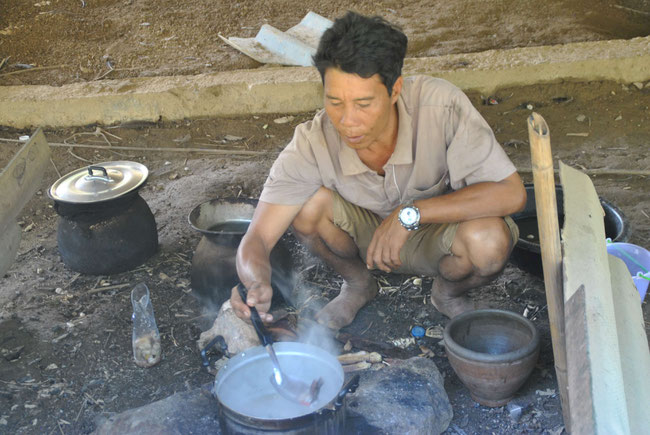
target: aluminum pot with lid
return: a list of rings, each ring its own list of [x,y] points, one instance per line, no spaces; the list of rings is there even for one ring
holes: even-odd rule
[[[54,207],[60,217],[57,233],[58,247],[63,262],[71,269],[79,272],[91,274],[107,274],[123,272],[141,264],[158,250],[158,236],[154,216],[145,201],[139,196],[138,191],[144,184],[148,176],[148,169],[140,163],[127,161],[115,161],[101,163],[76,170],[65,175],[55,182],[47,192],[54,201]]]
[[[291,342],[278,342],[273,345],[282,369],[293,377],[309,382],[320,376],[324,381],[316,401],[308,406],[292,402],[279,394],[269,380],[273,370],[271,361],[263,345],[254,347],[232,358],[228,362],[217,374],[213,392],[219,403],[219,418],[221,426],[225,433],[252,434],[263,432],[287,434],[337,434],[344,433],[346,416],[345,397],[356,390],[359,379],[358,374],[344,385],[344,375],[342,367],[337,358],[326,351],[310,344]]]

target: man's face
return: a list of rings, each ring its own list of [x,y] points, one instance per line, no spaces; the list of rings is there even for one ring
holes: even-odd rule
[[[376,74],[368,78],[363,78],[355,74],[348,73],[336,68],[330,68],[325,71],[324,89],[325,109],[327,114],[342,138],[347,145],[356,150],[363,150],[378,142],[384,143],[392,141],[394,132],[396,112],[394,105],[397,100],[401,87],[402,80],[400,76],[393,88],[393,95],[389,96],[386,87],[382,82],[380,76]]]

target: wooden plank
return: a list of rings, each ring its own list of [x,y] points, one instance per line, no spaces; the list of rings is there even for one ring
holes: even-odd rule
[[[40,186],[41,181],[46,168],[49,163],[50,149],[40,127],[25,145],[21,148],[7,165],[0,173],[0,228],[3,232],[0,241],[0,275],[3,275],[13,262],[19,245],[21,232],[15,221],[24,206],[31,198]]]
[[[616,327],[620,348],[619,352],[624,380],[624,387],[631,434],[649,433],[650,429],[650,412],[646,411],[650,403],[650,351],[644,325],[644,320],[638,293],[627,267],[623,261],[615,256],[609,255],[611,282],[615,303],[614,305],[616,321]]]
[[[588,387],[592,384],[591,370],[589,370],[589,360],[587,350],[587,336],[585,300],[585,291],[584,286],[580,286],[567,301],[565,305],[565,312],[566,344],[571,363],[568,367],[569,397],[575,397],[577,393],[583,399],[571,401],[571,434],[586,434],[595,433],[595,427],[592,390]]]
[[[38,189],[43,175],[49,162],[50,149],[40,127],[25,145],[21,148],[7,165],[0,173],[0,222],[6,221],[10,218],[16,218],[24,206]]]
[[[564,301],[578,320],[566,318],[567,333],[574,340],[581,336],[584,345],[567,347],[567,364],[572,433],[598,434],[631,433],[625,392],[615,311],[615,302],[612,292],[603,218],[604,214],[594,187],[588,176],[560,162],[560,174],[564,197],[564,227],[562,233],[564,253],[563,259],[564,273]],[[571,298],[584,288],[584,302],[582,308]],[[593,420],[587,424],[583,419],[590,415]],[[589,371],[589,376],[580,374],[585,370]],[[591,407],[591,413],[585,411],[585,407]],[[572,310],[585,311],[576,313]]]
[[[14,219],[12,218],[5,222],[0,222],[0,277],[3,276],[13,263],[20,245],[21,235],[21,229]]]

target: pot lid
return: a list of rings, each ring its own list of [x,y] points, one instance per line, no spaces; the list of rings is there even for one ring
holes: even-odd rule
[[[52,199],[70,203],[89,203],[105,201],[119,197],[142,186],[148,176],[148,168],[140,163],[129,161],[114,161],[100,163],[79,169],[69,173],[59,179],[51,186],[49,194]]]

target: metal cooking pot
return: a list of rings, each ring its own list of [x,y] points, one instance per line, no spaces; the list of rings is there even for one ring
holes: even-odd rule
[[[148,175],[148,169],[140,163],[127,161],[114,161],[101,163],[76,170],[62,177],[53,184],[47,193],[54,201],[54,207],[60,217],[57,234],[58,248],[63,262],[71,269],[79,272],[91,274],[107,274],[123,272],[141,264],[158,250],[158,236],[154,216],[145,201],[139,196],[138,191],[145,183]]]
[[[263,346],[254,347],[232,358],[217,374],[213,392],[219,402],[219,419],[224,433],[257,434],[261,431],[273,433],[292,434],[335,434],[344,433],[346,415],[345,396],[355,391],[358,385],[359,375],[354,377],[344,385],[344,373],[338,359],[324,350],[309,344],[293,342],[280,342],[273,345],[282,369],[294,377],[309,382],[320,376],[324,381],[316,401],[309,406],[298,404],[286,399],[277,393],[270,381],[270,376],[273,371],[272,364],[267,352]]]
[[[203,235],[193,255],[191,273],[191,285],[194,295],[203,301],[211,303],[218,307],[230,298],[231,290],[239,280],[236,269],[236,254],[239,245],[248,228],[257,204],[257,200],[237,198],[218,198],[198,204],[188,215],[188,221],[191,227]],[[293,266],[291,254],[287,245],[281,238],[272,250],[270,257],[272,271],[273,303],[280,302],[282,295],[288,303],[292,302],[289,297],[294,287]]]

